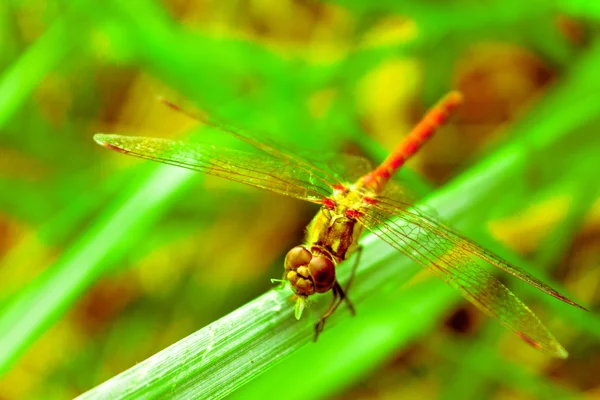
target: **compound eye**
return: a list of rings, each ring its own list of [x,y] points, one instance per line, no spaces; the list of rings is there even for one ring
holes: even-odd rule
[[[301,266],[306,266],[311,262],[312,254],[305,247],[301,246],[296,246],[287,253],[285,261],[286,266],[289,266],[289,268],[294,270]]]
[[[329,291],[333,286],[336,280],[335,275],[335,266],[332,260],[325,257],[320,256],[316,257],[313,257],[308,266],[309,270],[314,282],[316,292],[321,293]]]

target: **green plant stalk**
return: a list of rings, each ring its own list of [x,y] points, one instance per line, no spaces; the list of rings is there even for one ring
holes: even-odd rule
[[[584,0],[558,0],[555,5],[560,11],[565,13],[574,17],[585,18],[590,18],[596,21],[600,20],[600,4],[597,2],[592,2]]]
[[[10,366],[29,346],[34,340],[70,308],[73,303],[98,277],[113,257],[121,253],[119,248],[133,238],[138,238],[140,233],[145,227],[150,225],[167,209],[166,205],[184,188],[185,184],[194,175],[190,172],[166,166],[155,166],[142,183],[133,185],[114,201],[113,205],[100,215],[85,234],[61,257],[57,263],[38,277],[2,310],[0,317],[0,366],[0,374],[6,372]]]
[[[0,77],[0,127],[4,126],[21,106],[43,79],[49,73],[64,59],[82,38],[82,33],[73,33],[73,26],[69,27],[69,22],[65,17],[55,21],[42,36],[5,71]]]
[[[434,2],[403,2],[393,1],[365,2],[358,0],[333,0],[332,3],[337,3],[346,7],[359,14],[366,14],[370,12],[385,12],[408,16],[413,19],[430,34],[435,31],[440,33],[444,31],[463,32],[473,31],[478,32],[484,31],[493,27],[508,27],[513,26],[524,19],[531,19],[541,15],[545,15],[552,10],[551,4],[543,1],[517,2],[512,2],[504,0],[493,0],[480,5],[463,3],[456,3],[438,4]]]
[[[85,221],[90,219],[96,210],[107,203],[109,198],[113,198],[117,195],[118,187],[124,185],[118,181],[125,182],[130,181],[135,175],[136,170],[132,169],[111,177],[111,179],[101,183],[95,191],[83,191],[76,196],[71,203],[37,227],[36,231],[22,237],[5,253],[0,261],[0,281],[3,285],[3,289],[0,295],[0,309],[29,282],[25,277],[32,277],[39,273],[40,265],[43,265],[50,256],[52,249],[68,240],[67,238],[78,230],[84,228]]]

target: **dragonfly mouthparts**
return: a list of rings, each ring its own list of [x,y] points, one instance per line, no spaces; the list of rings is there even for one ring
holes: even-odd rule
[[[308,300],[306,297],[302,296],[297,296],[297,298],[296,303],[294,308],[295,312],[295,317],[298,321],[301,318],[303,311],[308,305]]]

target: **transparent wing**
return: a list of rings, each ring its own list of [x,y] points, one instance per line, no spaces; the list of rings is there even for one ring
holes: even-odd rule
[[[343,177],[346,182],[354,182],[374,169],[373,165],[369,160],[364,157],[346,154],[337,154],[335,155],[326,155],[328,156],[319,162],[324,165],[323,166],[337,175]]]
[[[424,213],[410,204],[399,200],[387,197],[378,197],[373,209],[389,217],[399,217],[410,223],[418,224],[424,230],[438,238],[438,244],[444,244],[445,249],[457,247],[461,251],[471,255],[473,257],[499,268],[550,295],[562,301],[571,305],[587,311],[584,307],[572,301],[555,290],[543,282],[521,269],[510,264],[498,256],[486,250],[471,240],[455,232],[450,228],[442,224],[434,218]]]
[[[377,199],[372,208],[364,211],[358,219],[366,228],[403,253],[432,272],[436,276],[460,292],[466,298],[488,315],[498,318],[502,324],[514,332],[531,345],[552,355],[563,358],[567,356],[566,351],[528,308],[505,286],[482,267],[482,262],[496,266],[549,294],[576,307],[583,308],[560,294],[542,282],[483,249],[473,242],[455,233],[432,218],[409,206],[389,199]]]
[[[225,148],[221,148],[210,145],[192,143],[156,138],[125,136],[109,134],[97,134],[93,137],[98,143],[108,148],[133,156],[176,166],[209,174],[300,199],[320,204],[324,198],[330,196],[332,191],[330,186],[338,182],[331,183],[324,177],[320,170],[313,170],[308,165],[301,167],[293,163],[288,159],[281,159],[269,154],[253,154]]]
[[[191,112],[183,109],[166,99],[161,98],[162,102],[173,110],[183,113],[189,117],[203,124],[211,127],[221,132],[234,137],[279,160],[283,163],[293,164],[295,169],[302,170],[306,173],[312,175],[314,179],[319,180],[323,183],[327,184],[338,185],[342,184],[340,176],[330,170],[321,168],[320,164],[315,162],[292,151],[286,150],[283,143],[275,143],[271,141],[269,135],[262,134],[258,135],[249,131],[243,131],[215,118],[195,112]]]
[[[401,182],[399,185],[396,181],[389,181],[385,186],[381,193],[377,197],[377,203],[380,208],[386,205],[394,206],[403,209],[409,209],[419,199],[417,195]],[[426,210],[434,216],[436,216],[435,210]]]

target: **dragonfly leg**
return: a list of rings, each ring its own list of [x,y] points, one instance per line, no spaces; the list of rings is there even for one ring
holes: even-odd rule
[[[283,289],[285,288],[287,283],[288,283],[287,276],[286,272],[284,270],[284,273],[282,277],[282,279],[271,279],[271,283],[276,284],[278,284],[276,288],[278,290]]]
[[[315,326],[315,332],[314,341],[316,341],[320,333],[323,331],[325,322],[328,317],[332,315],[346,297],[341,287],[337,281],[332,289],[333,297],[332,302],[327,311],[320,319]],[[352,306],[351,311],[354,314],[354,310]]]
[[[344,290],[340,290],[340,295],[347,305],[350,311],[351,315],[355,316],[355,310],[353,305],[349,299],[347,295],[352,283],[355,276],[356,270],[359,264],[362,253],[363,247],[359,246],[356,251],[356,258],[351,271],[350,277],[347,282]]]

